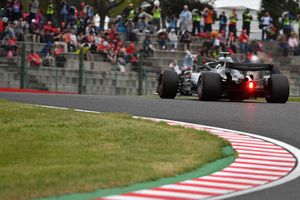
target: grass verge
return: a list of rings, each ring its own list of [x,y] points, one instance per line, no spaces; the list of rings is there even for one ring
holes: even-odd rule
[[[300,102],[300,97],[290,97],[288,101],[291,102]]]
[[[70,110],[59,110],[42,108],[0,100],[0,200],[17,199],[26,199],[71,193],[88,192],[101,189],[125,186],[136,183],[155,180],[164,177],[169,177],[193,170],[205,164],[224,157],[221,149],[229,144],[222,139],[207,133],[175,126],[170,126],[164,123],[155,123],[141,119],[137,120],[126,114],[103,114],[81,113]]]

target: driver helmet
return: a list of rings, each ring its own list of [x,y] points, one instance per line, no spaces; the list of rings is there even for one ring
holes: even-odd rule
[[[227,57],[221,56],[218,60],[222,62],[233,63],[233,59],[231,57]]]

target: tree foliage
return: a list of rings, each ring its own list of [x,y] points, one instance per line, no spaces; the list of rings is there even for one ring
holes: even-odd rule
[[[259,14],[259,16],[262,16],[265,12],[269,12],[272,18],[273,18],[273,22],[276,27],[281,28],[281,23],[280,25],[279,18],[281,17],[283,12],[288,11],[289,11],[291,15],[292,15],[295,19],[297,14],[300,14],[299,3],[298,5],[299,0],[262,0],[261,6],[261,10]]]

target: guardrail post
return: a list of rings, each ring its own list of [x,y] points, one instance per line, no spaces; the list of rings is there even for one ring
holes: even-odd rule
[[[20,74],[20,88],[22,89],[26,88],[26,66],[25,55],[26,57],[25,50],[26,50],[25,43],[22,43],[21,50],[21,66],[20,71],[21,69]]]
[[[55,92],[58,92],[58,67],[57,66],[53,66],[51,67],[55,67]]]
[[[139,62],[140,64],[138,72],[138,79],[139,77],[138,86],[138,95],[141,95],[139,96],[143,95],[143,87],[144,71],[144,66],[143,62],[144,58],[144,52],[141,52],[140,57],[140,62]]]
[[[79,59],[79,74],[78,89],[78,93],[81,94],[83,93],[83,78],[84,68],[83,70],[84,66],[84,57],[83,48],[80,48]]]

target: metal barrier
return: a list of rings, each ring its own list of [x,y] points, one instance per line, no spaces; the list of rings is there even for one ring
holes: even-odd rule
[[[0,59],[0,87],[11,88],[22,88],[43,90],[53,92],[69,92],[83,94],[127,95],[147,95],[155,93],[156,83],[156,74],[152,73],[146,74],[142,64],[136,72],[131,70],[131,66],[127,66],[126,72],[122,72],[118,71],[118,66],[102,61],[91,61],[86,59],[82,49],[77,54],[73,53],[67,53],[56,56],[46,55],[45,50],[46,44],[40,44],[24,42],[17,42],[17,49],[12,57],[7,59],[5,50],[1,48]],[[32,61],[30,62],[29,56],[36,51],[41,57],[41,64],[36,64]],[[92,55],[98,58],[99,55]]]

